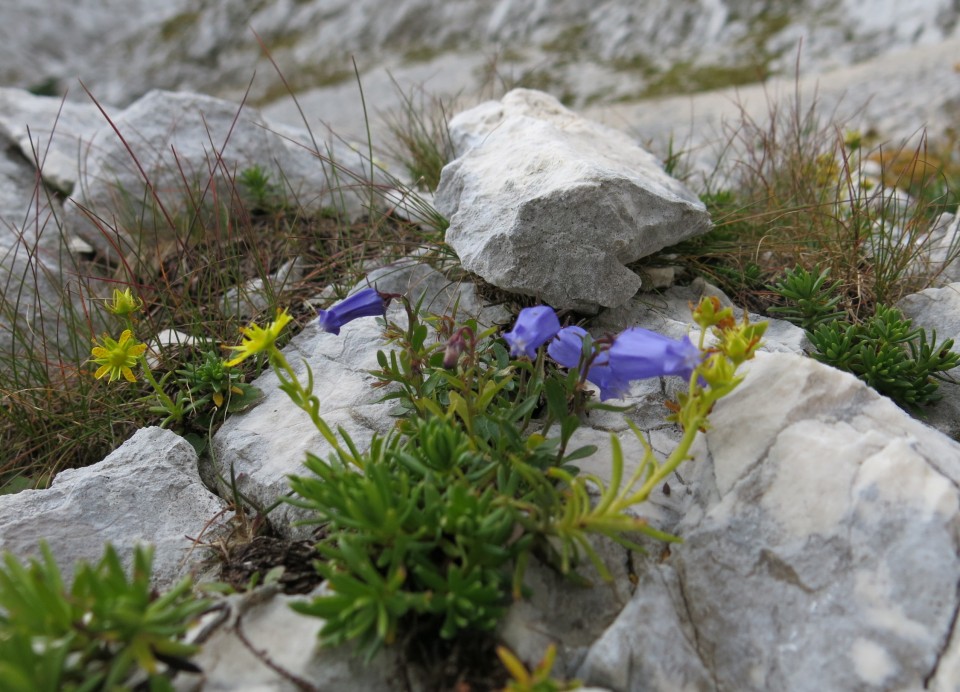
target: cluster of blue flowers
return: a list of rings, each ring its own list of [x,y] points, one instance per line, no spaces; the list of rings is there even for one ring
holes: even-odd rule
[[[638,327],[628,328],[616,336],[611,343],[600,345],[597,351],[586,330],[576,326],[561,327],[556,313],[549,306],[537,306],[521,310],[513,329],[504,335],[513,356],[535,358],[537,349],[547,343],[547,354],[561,366],[572,369],[587,367],[586,380],[598,386],[601,400],[621,398],[628,392],[630,381],[663,376],[678,376],[688,379],[703,358],[700,350],[685,336],[677,341],[655,332]]]
[[[678,341],[639,327],[627,328],[608,343],[595,344],[583,328],[576,326],[562,327],[553,308],[542,305],[521,310],[513,329],[504,335],[512,356],[535,359],[538,349],[546,343],[548,355],[561,366],[571,369],[587,368],[586,380],[599,387],[601,399],[621,398],[628,392],[631,381],[663,376],[679,376],[688,379],[702,359],[701,351],[686,336]],[[318,311],[318,324],[323,331],[338,335],[341,327],[358,317],[384,316],[391,296],[366,287],[326,310]]]

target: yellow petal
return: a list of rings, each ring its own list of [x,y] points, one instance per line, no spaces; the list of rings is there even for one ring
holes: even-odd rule
[[[214,402],[217,407],[221,407],[223,405],[224,399],[223,395],[219,392],[215,392],[212,397]]]
[[[123,366],[121,370],[124,378],[129,382],[136,382],[136,379],[130,367]]]
[[[95,378],[100,379],[107,374],[112,368],[108,365],[102,365],[95,373]]]

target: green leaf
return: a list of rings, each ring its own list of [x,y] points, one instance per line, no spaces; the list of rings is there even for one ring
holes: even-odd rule
[[[594,445],[586,445],[564,455],[563,462],[569,462],[587,458],[595,454],[598,448]]]
[[[548,411],[551,417],[555,420],[563,420],[568,414],[566,391],[561,382],[555,379],[548,379],[544,385],[544,389],[547,401]]]

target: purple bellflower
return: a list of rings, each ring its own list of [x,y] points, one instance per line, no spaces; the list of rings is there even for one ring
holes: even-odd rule
[[[375,316],[383,317],[390,300],[389,296],[385,297],[373,288],[364,288],[340,302],[326,310],[320,310],[318,314],[318,322],[321,330],[337,335],[344,325],[360,317]]]
[[[548,346],[547,352],[550,357],[560,365],[569,369],[578,367],[583,352],[584,340],[589,334],[582,328],[578,326],[570,326],[560,329]]]
[[[541,305],[521,310],[512,330],[504,334],[504,338],[510,346],[510,354],[515,357],[525,356],[533,360],[539,347],[555,336],[560,330],[559,320],[554,310],[547,306]]]
[[[658,333],[638,327],[633,327],[625,330],[616,337],[609,350],[609,365],[615,378],[627,381],[664,376],[678,376],[689,379],[694,369],[700,364],[702,357],[700,350],[685,336],[678,341]]]
[[[548,353],[553,360],[567,369],[579,368],[585,342],[584,338],[588,336],[585,330],[577,326],[569,326],[560,330],[548,346]],[[620,398],[625,395],[629,387],[629,382],[615,376],[609,364],[609,351],[603,350],[595,356],[589,367],[586,378],[590,382],[599,387],[601,400]]]

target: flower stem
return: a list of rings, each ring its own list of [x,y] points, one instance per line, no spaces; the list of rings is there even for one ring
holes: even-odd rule
[[[313,393],[313,379],[308,364],[308,383],[306,387],[302,384],[286,358],[278,348],[274,347],[269,351],[269,360],[274,371],[281,383],[281,389],[287,392],[293,402],[300,408],[307,413],[315,427],[341,458],[345,459],[358,466],[360,465],[353,455],[346,452],[341,445],[337,437],[320,415],[320,400]]]
[[[158,400],[176,422],[180,422],[183,417],[183,411],[164,391],[162,387],[153,374],[145,355],[140,354],[139,359],[144,377],[154,389]]]
[[[661,482],[672,474],[680,464],[689,457],[689,449],[693,442],[699,429],[700,425],[692,425],[685,429],[680,442],[663,464],[655,467],[653,472],[638,491],[621,500],[617,503],[621,509],[646,501],[651,493]],[[697,418],[701,423],[703,418]]]

